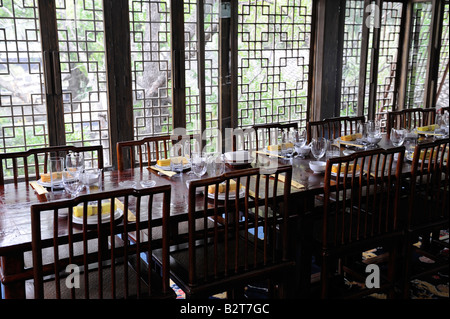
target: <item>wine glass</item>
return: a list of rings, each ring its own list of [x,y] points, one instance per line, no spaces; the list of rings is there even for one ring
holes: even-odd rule
[[[184,148],[184,152],[185,156],[188,160],[192,168],[192,158],[195,153],[199,153],[200,151],[200,145],[197,139],[194,139],[192,140],[189,139],[185,141]],[[194,174],[191,169],[191,171],[188,172],[187,175],[190,175]]]
[[[207,165],[206,158],[205,154],[201,153],[193,153],[192,160],[192,164],[191,168],[194,174],[199,178],[205,174],[207,169]]]
[[[379,124],[373,121],[368,121],[367,126],[367,137],[366,137],[368,144],[369,142],[369,147],[373,148],[374,147],[382,140],[381,131]]]
[[[281,132],[281,156],[286,156],[284,157],[290,158],[292,157],[294,150],[294,132],[291,132],[286,130]]]
[[[206,158],[206,167],[208,174],[208,176],[217,176],[222,175],[225,171],[225,163],[223,157],[223,155],[219,153],[210,153]]]
[[[325,155],[325,151],[326,152],[328,143],[326,139],[322,137],[321,138],[317,138],[313,139],[310,145],[311,145],[311,152],[316,159],[317,160]]]
[[[398,129],[392,128],[391,131],[390,135],[390,139],[392,143],[395,147],[401,146],[403,144],[405,137],[405,132],[402,128]]]
[[[437,113],[435,119],[435,125],[434,134],[435,132],[434,138],[437,139],[443,137],[444,137],[445,132],[445,128],[444,115],[440,113]]]
[[[170,162],[171,170],[180,174],[180,176],[183,170],[184,149],[182,143],[178,143],[171,146],[170,151]]]
[[[74,152],[75,153],[70,153],[66,155],[66,167],[68,171],[80,171],[84,170],[84,157],[82,153]]]
[[[295,157],[298,157],[299,156],[303,158],[303,154],[302,149],[306,144],[307,139],[306,136],[306,132],[303,128],[303,130],[296,130],[294,133],[294,144],[295,150],[298,155]]]
[[[70,197],[76,197],[83,188],[84,186],[84,179],[83,174],[84,174],[82,170],[71,170],[67,168],[63,171],[62,176],[62,180],[63,186],[66,192],[72,196]]]

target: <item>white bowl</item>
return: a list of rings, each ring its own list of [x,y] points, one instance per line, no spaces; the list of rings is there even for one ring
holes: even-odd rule
[[[325,171],[326,166],[326,162],[320,161],[310,161],[309,164],[310,168],[315,172],[313,173],[321,173]]]

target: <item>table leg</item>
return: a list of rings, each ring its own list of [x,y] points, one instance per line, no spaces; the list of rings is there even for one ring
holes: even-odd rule
[[[23,252],[19,252],[4,256],[1,257],[1,278],[3,286],[4,294],[4,299],[26,299],[25,288],[25,281],[21,280],[14,280],[13,278],[24,271],[24,267]]]

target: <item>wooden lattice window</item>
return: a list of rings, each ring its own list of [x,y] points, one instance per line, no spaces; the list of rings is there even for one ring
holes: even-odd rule
[[[238,35],[238,127],[245,127],[259,123],[278,123],[299,122],[301,127],[306,125],[308,102],[308,86],[309,82],[312,16],[312,0],[307,0],[285,1],[239,1]]]

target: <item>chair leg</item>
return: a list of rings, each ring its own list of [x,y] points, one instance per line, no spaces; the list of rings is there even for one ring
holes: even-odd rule
[[[324,299],[328,298],[329,288],[329,274],[328,276],[330,257],[325,253],[322,254],[321,276],[321,298]]]

